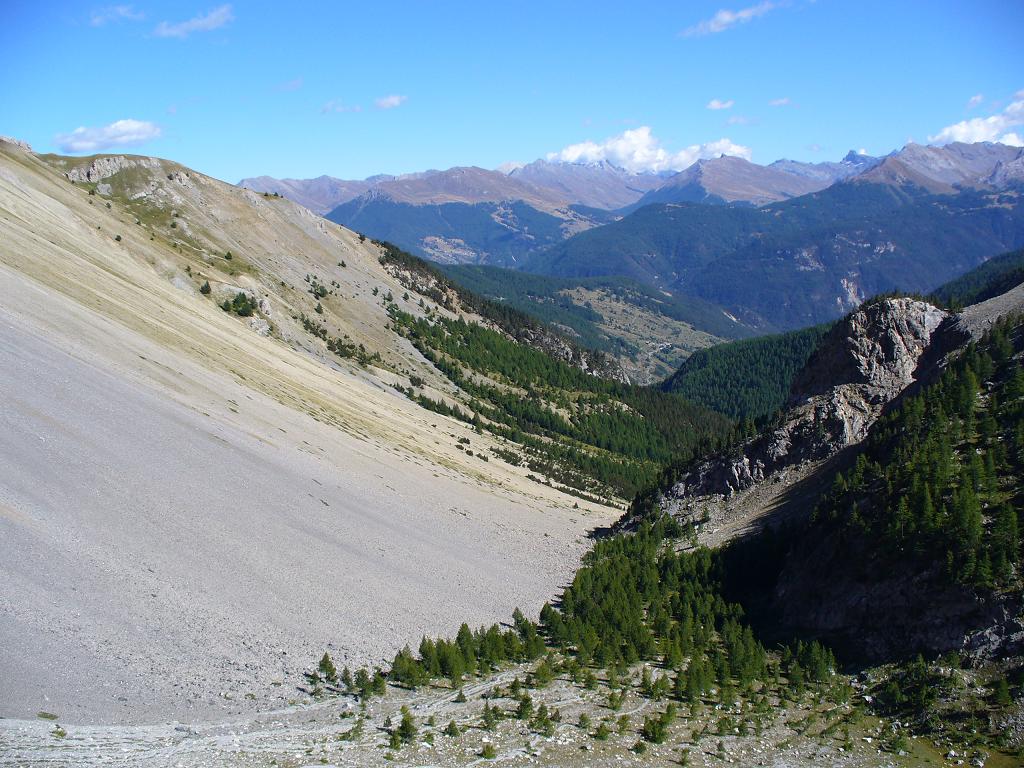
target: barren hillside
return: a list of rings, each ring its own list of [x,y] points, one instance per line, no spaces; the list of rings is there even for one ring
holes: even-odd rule
[[[7,468],[0,492],[0,645],[0,716],[22,716],[51,710],[70,722],[187,719],[282,703],[295,674],[317,650],[333,645],[340,659],[375,663],[424,632],[448,632],[461,621],[501,620],[517,604],[533,612],[574,571],[586,530],[616,515],[527,480],[525,470],[479,457],[493,442],[461,423],[421,409],[389,386],[419,375],[436,398],[449,395],[452,387],[389,327],[385,296],[412,313],[446,311],[402,287],[379,263],[376,246],[286,200],[244,191],[164,160],[120,156],[73,159],[37,156],[0,141],[0,395],[0,462]],[[302,317],[314,318],[320,334],[305,331]]]

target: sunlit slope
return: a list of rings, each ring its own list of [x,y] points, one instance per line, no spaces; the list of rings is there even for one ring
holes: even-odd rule
[[[414,313],[426,310],[379,265],[375,246],[285,200],[248,193],[165,161],[129,157],[113,175],[70,182],[103,162],[41,158],[0,142],[0,428],[0,646],[0,716],[28,716],[52,710],[70,722],[199,717],[288,700],[285,686],[313,651],[333,643],[342,658],[372,663],[425,633],[444,633],[463,620],[498,621],[517,604],[534,611],[573,572],[585,529],[609,521],[609,513],[525,478],[526,470],[482,458],[493,441],[461,423],[420,408],[389,386],[415,372],[439,398],[451,389],[407,343],[389,330],[384,295]],[[302,316],[313,318],[348,352],[340,357],[302,327]],[[242,289],[258,308],[248,318],[217,305]],[[313,297],[312,279],[331,292]]]

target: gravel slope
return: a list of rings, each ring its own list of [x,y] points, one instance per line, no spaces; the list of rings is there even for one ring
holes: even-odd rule
[[[584,548],[586,530],[609,522],[619,511],[577,501],[525,478],[526,470],[456,450],[460,438],[485,455],[493,442],[464,425],[418,408],[390,387],[394,372],[328,361],[291,323],[287,301],[300,311],[311,299],[298,291],[271,295],[284,338],[262,337],[200,295],[183,270],[179,248],[135,225],[116,200],[109,209],[20,150],[3,145],[0,150],[0,655],[0,717],[31,717],[44,710],[71,724],[189,722],[280,706],[293,697],[300,672],[328,647],[342,664],[380,663],[424,633],[451,635],[462,621],[477,624],[507,619],[516,605],[533,614],[570,577]],[[377,263],[375,252],[348,232],[324,227],[307,211],[285,202],[270,204],[208,178],[184,177],[180,200],[192,222],[202,220],[212,240],[242,243],[261,285],[278,285],[276,270],[300,286],[311,258],[325,271],[342,248],[350,267],[336,271],[350,293],[333,300],[335,322],[389,360],[403,361],[371,285],[401,292]],[[287,235],[302,247],[272,245]]]
[[[7,306],[0,310],[0,627],[0,717],[53,711],[69,722],[129,722],[206,717],[253,705],[280,704],[292,694],[302,667],[330,645],[341,659],[360,663],[378,661],[423,632],[450,633],[462,622],[505,620],[517,603],[534,612],[572,572],[582,546],[580,535],[591,520],[544,503],[472,485],[462,476],[331,429],[214,375],[205,382],[217,397],[191,407],[114,370],[84,350],[63,349]],[[17,292],[15,282],[0,280],[0,292]]]

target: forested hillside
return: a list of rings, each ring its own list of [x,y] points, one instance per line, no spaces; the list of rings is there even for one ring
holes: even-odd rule
[[[467,408],[451,407],[409,387],[408,396],[428,408],[453,415],[518,445],[517,449],[500,452],[501,458],[514,463],[524,463],[537,472],[579,492],[598,493],[607,490],[628,498],[655,480],[661,464],[680,456],[692,456],[728,440],[733,425],[725,418],[673,395],[592,376],[476,323],[442,317],[417,318],[391,306],[392,326],[407,337],[430,362],[470,398]]]
[[[514,307],[559,329],[583,346],[605,352],[617,361],[631,382],[652,385],[672,372],[693,352],[731,339],[749,336],[753,331],[737,321],[722,309],[698,298],[665,292],[623,277],[557,278],[501,268],[478,265],[448,265],[442,270],[455,282],[504,306]]]
[[[616,742],[640,755],[669,742],[682,745],[680,762],[687,765],[692,748],[723,761],[752,734],[791,732],[774,750],[814,731],[818,744],[850,756],[866,743],[872,759],[888,755],[926,761],[938,751],[1010,765],[1022,755],[1019,728],[1003,726],[1013,714],[1024,676],[1011,633],[1021,593],[1019,520],[1024,470],[1024,373],[1020,319],[996,324],[980,343],[966,344],[943,374],[875,423],[856,457],[821,496],[815,513],[711,549],[695,545],[703,521],[683,522],[665,511],[659,491],[640,492],[615,532],[597,541],[559,600],[544,606],[536,623],[517,610],[507,628],[462,626],[455,638],[422,638],[417,652],[405,647],[386,670],[338,673],[328,655],[309,678],[317,692],[324,686],[365,698],[384,692],[386,681],[414,690],[427,684],[457,691],[454,702],[466,701],[463,685],[524,668],[525,678],[494,686],[465,727],[451,720],[441,733],[456,740],[471,726],[520,739],[554,734],[563,716],[544,691],[553,685],[578,706],[580,738]],[[458,381],[487,370],[493,382],[545,389],[552,397],[552,382],[590,396],[612,394],[527,354],[507,359],[501,340],[459,321],[426,322],[395,315],[395,320],[428,358],[458,361]],[[767,341],[758,351],[730,352],[738,364],[758,370],[761,352],[774,344],[805,351],[825,329],[814,328]],[[414,750],[415,718],[404,709],[400,725],[385,723],[392,751]],[[719,740],[713,754],[698,745],[711,733]],[[638,449],[613,427],[621,451]],[[627,388],[615,393],[620,404],[630,401]],[[619,711],[645,711],[635,722]],[[558,437],[550,421],[543,434]],[[893,312],[909,303],[889,301]],[[978,642],[960,643],[974,632]],[[350,738],[361,737],[359,721]]]
[[[966,190],[956,195],[931,195],[919,189],[876,184],[839,183],[823,191],[758,209],[688,204],[647,206],[612,224],[584,232],[529,259],[524,266],[528,271],[561,276],[622,275],[672,291],[680,290],[722,306],[743,321],[767,331],[802,327],[834,319],[871,295],[895,289],[924,293],[972,268],[993,255],[1024,244],[1024,206],[1015,192],[994,193]]]
[[[735,419],[757,420],[773,413],[784,404],[794,377],[805,364],[829,326],[821,325],[797,331],[731,342],[697,351],[686,360],[677,372],[663,382],[662,389],[679,394],[687,399]]]
[[[962,307],[977,303],[1001,294],[1024,281],[1024,250],[1019,250],[997,256],[985,262],[980,266],[940,287],[933,293],[936,299],[948,305]]]
[[[454,281],[472,291],[488,298],[501,301],[549,322],[568,326],[580,334],[580,342],[596,349],[612,350],[614,342],[596,327],[602,318],[594,309],[573,300],[569,292],[576,288],[607,292],[646,311],[690,324],[697,329],[722,338],[731,339],[750,335],[751,331],[724,313],[721,308],[698,298],[681,295],[669,295],[628,278],[610,277],[580,278],[559,278],[482,265],[452,265],[442,267],[442,271]]]
[[[569,210],[562,218],[520,201],[465,203],[457,202],[422,205],[395,201],[371,193],[342,204],[326,214],[326,218],[373,238],[396,243],[422,257],[443,263],[486,263],[512,266],[527,253],[563,241],[568,218],[591,225],[590,215]],[[600,212],[600,223],[607,219],[607,212]]]
[[[922,570],[938,567],[949,581],[984,590],[1020,587],[1016,566],[1020,558],[1019,515],[1023,501],[1021,479],[1024,475],[1024,364],[1014,353],[1014,339],[1020,344],[1020,325],[999,324],[980,345],[971,345],[938,382],[904,401],[899,409],[876,424],[868,442],[852,469],[837,476],[831,493],[823,500],[816,514],[822,525],[834,524],[856,535],[870,536],[895,557],[914,559]]]

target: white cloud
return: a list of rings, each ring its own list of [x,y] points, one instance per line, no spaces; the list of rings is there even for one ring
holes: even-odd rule
[[[979,93],[971,97],[968,101],[966,107],[969,110],[973,109],[978,106],[982,103],[984,98],[982,94]]]
[[[738,24],[745,24],[761,16],[778,7],[778,3],[768,0],[753,6],[737,10],[721,9],[709,19],[704,20],[684,30],[680,34],[684,37],[703,36],[723,32]]]
[[[363,108],[359,105],[346,105],[342,102],[338,100],[330,100],[321,107],[321,114],[340,113],[346,113],[361,112]]]
[[[136,146],[160,137],[162,132],[159,126],[150,122],[131,119],[122,119],[105,126],[96,128],[80,127],[69,133],[56,135],[55,141],[62,151],[74,153],[84,152],[89,153],[117,146]]]
[[[132,5],[117,5],[104,7],[93,11],[90,15],[90,24],[95,27],[100,27],[112,22],[121,21],[141,21],[144,17],[144,13],[135,10]]]
[[[707,109],[712,110],[723,110],[730,109],[734,104],[734,100],[726,100],[712,99],[706,106]]]
[[[788,97],[779,98],[773,99],[768,102],[770,106],[775,107],[787,106],[791,104],[791,99]]]
[[[399,107],[407,100],[407,96],[402,95],[392,94],[376,99],[374,103],[377,108],[383,110],[391,109]]]
[[[952,142],[963,142],[970,143],[987,141],[992,142],[999,142],[1013,146],[1020,146],[1024,145],[1019,134],[1009,129],[1024,125],[1024,91],[1020,91],[1016,94],[1019,100],[1010,103],[1002,112],[986,117],[980,117],[964,120],[944,128],[934,136],[929,136],[929,142],[936,144],[944,144]]]
[[[751,149],[734,143],[727,138],[702,144],[695,144],[673,153],[663,148],[648,126],[641,126],[599,143],[588,141],[568,146],[558,152],[549,153],[545,159],[555,162],[580,163],[594,163],[605,161],[633,172],[679,171],[688,167],[699,159],[730,155],[750,159]]]
[[[191,19],[181,22],[174,23],[163,21],[158,24],[153,33],[158,37],[185,38],[194,32],[202,32],[215,30],[231,22],[234,18],[230,4],[225,4],[213,9],[205,14],[201,14]]]

